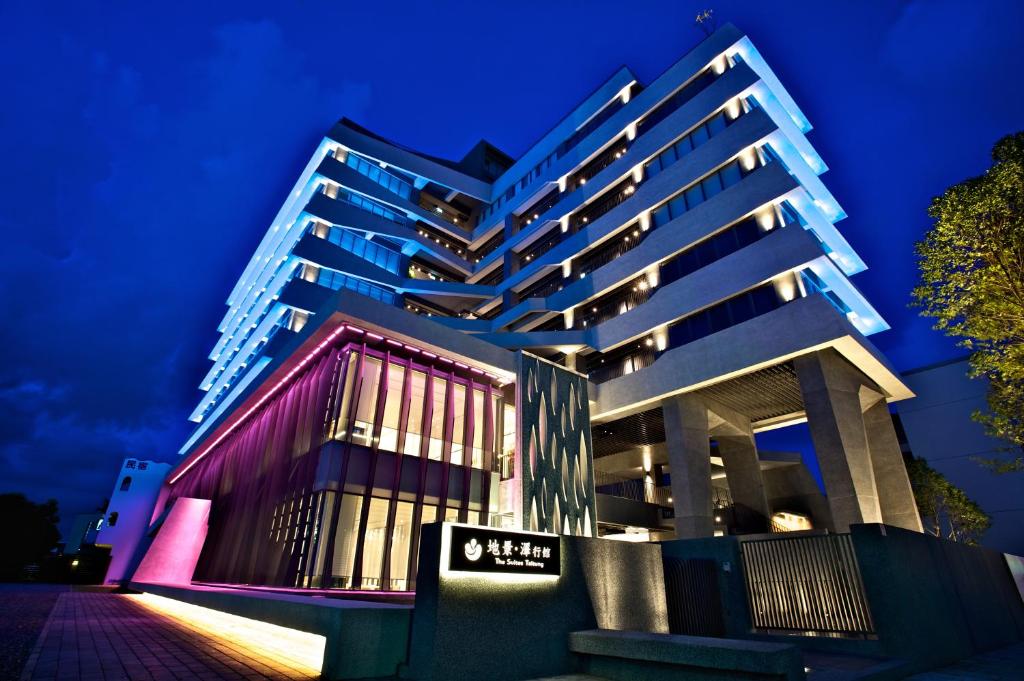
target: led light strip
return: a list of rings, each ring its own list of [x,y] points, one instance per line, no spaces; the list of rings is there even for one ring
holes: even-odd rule
[[[244,648],[243,653],[276,670],[283,666],[314,678],[319,677],[323,663],[326,641],[325,636],[310,633],[232,614],[149,593],[122,596],[149,610],[155,612],[207,637],[217,644],[234,649]]]

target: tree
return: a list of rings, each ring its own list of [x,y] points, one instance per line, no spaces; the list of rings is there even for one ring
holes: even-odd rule
[[[930,467],[925,460],[914,458],[907,463],[907,471],[925,531],[937,537],[944,537],[950,540],[972,545],[976,544],[991,525],[991,518],[959,488],[955,486],[939,472]]]
[[[936,319],[934,327],[958,339],[958,344],[970,350],[971,375],[988,378],[987,411],[974,413],[974,419],[984,424],[988,433],[1015,445],[1016,460],[1008,466],[1004,463],[992,467],[997,470],[1024,470],[1024,459],[1019,455],[1024,443],[1024,131],[999,139],[992,151],[994,163],[983,175],[955,184],[934,200],[928,210],[935,223],[916,248],[921,282],[912,292],[914,304],[921,308],[921,314]]]
[[[40,563],[61,538],[57,526],[59,520],[57,500],[51,499],[41,504],[34,503],[21,494],[1,494],[0,499],[0,525],[4,528],[5,536],[4,549],[0,553],[0,579],[19,579],[25,566],[32,563]]]

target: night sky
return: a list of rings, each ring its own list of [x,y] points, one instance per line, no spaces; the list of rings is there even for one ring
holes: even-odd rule
[[[343,114],[388,137],[431,154],[459,158],[482,136],[516,157],[623,63],[648,83],[701,39],[692,17],[704,7],[748,33],[815,127],[809,138],[832,169],[823,178],[850,216],[838,226],[871,268],[853,279],[894,328],[871,338],[902,371],[962,354],[906,306],[916,276],[912,248],[929,224],[926,206],[946,186],[983,170],[998,137],[1024,127],[1024,58],[1017,42],[1024,19],[1022,2],[553,2],[384,2],[29,3],[0,2],[0,231],[0,298],[5,318],[0,328],[0,490],[59,499],[66,519],[103,501],[125,456],[172,461],[185,437],[228,293],[324,131]]]

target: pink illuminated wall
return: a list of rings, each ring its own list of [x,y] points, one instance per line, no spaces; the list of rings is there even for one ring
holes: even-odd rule
[[[191,583],[207,534],[211,502],[205,499],[177,498],[132,578],[134,582],[187,585]]]
[[[443,518],[485,525],[497,508],[498,455],[501,449],[502,391],[495,378],[475,368],[349,326],[336,345],[328,345],[254,407],[169,478],[168,505],[185,498],[210,500],[209,535],[193,576],[199,581],[275,586],[407,590],[414,588],[420,524]]]

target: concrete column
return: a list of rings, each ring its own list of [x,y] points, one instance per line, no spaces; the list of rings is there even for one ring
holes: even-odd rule
[[[830,350],[801,356],[793,360],[800,384],[809,426],[832,515],[833,531],[846,532],[852,523],[880,523],[882,519],[862,413],[861,392],[863,382],[858,373],[834,351]]]
[[[743,435],[715,435],[719,453],[722,458],[738,527],[744,532],[768,532],[771,512],[766,495],[763,477],[752,431]]]
[[[683,395],[665,400],[662,404],[670,470],[676,531],[679,538],[713,537],[713,520],[708,412],[705,403],[695,396]]]
[[[921,532],[922,526],[890,412],[884,398],[879,395],[879,400],[864,412],[865,430],[877,489],[882,520],[885,524]]]

